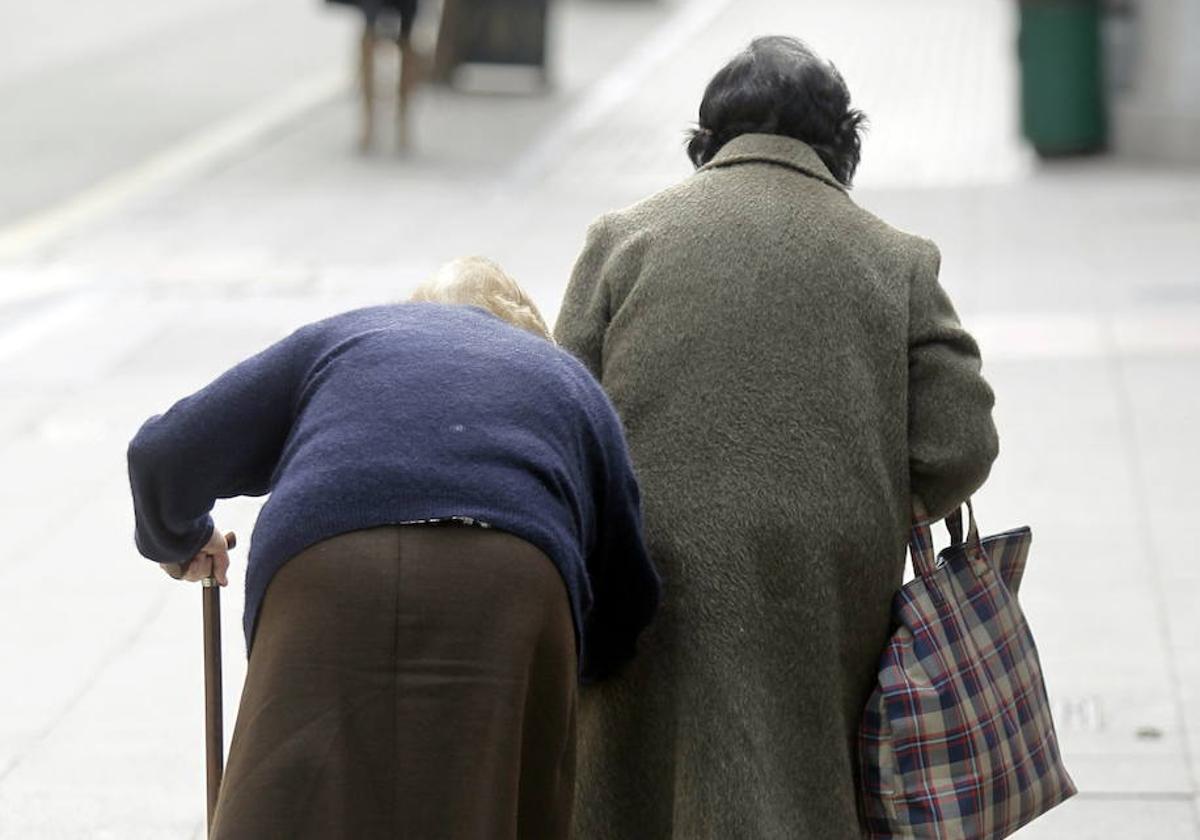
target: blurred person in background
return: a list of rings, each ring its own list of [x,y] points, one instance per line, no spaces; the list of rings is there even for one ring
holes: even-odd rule
[[[639,496],[618,418],[597,382],[573,357],[555,347],[533,302],[500,268],[482,259],[453,262],[405,303],[356,310],[306,326],[145,423],[128,448],[138,548],[178,578],[227,582],[228,545],[209,514],[217,498],[270,493],[256,525],[246,574],[247,676],[212,834],[213,838],[567,838],[574,788],[576,682],[604,679],[634,654],[635,640],[656,609],[660,585],[643,545]]]
[[[360,151],[369,151],[374,143],[377,109],[375,55],[380,44],[396,43],[400,54],[400,65],[395,112],[396,118],[396,147],[400,150],[407,149],[409,140],[408,111],[411,94],[420,77],[422,62],[412,43],[412,33],[418,12],[418,0],[325,0],[331,4],[356,6],[362,14],[363,22],[359,58],[359,85],[361,97],[361,120],[359,142]]]
[[[756,40],[715,75],[705,92],[687,152],[698,172],[683,182],[594,224],[575,268],[556,328],[556,337],[600,378],[622,417],[644,494],[647,544],[670,594],[639,658],[620,678],[582,692],[580,712],[580,773],[576,814],[577,840],[726,840],[732,838],[848,840],[861,837],[857,808],[856,735],[890,628],[890,603],[902,581],[907,536],[914,511],[940,517],[959,505],[985,480],[997,451],[992,391],[981,377],[979,353],[938,281],[939,251],[932,242],[896,230],[856,205],[847,194],[859,161],[863,120],[837,70],[796,39],[773,36]]]

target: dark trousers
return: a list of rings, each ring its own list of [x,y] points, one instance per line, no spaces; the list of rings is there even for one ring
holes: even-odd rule
[[[349,533],[319,544],[292,559],[277,575],[264,599],[212,836],[221,840],[280,838],[411,838],[415,840],[555,840],[569,837],[575,770],[576,658],[574,631],[564,584],[549,558],[526,542],[500,532],[462,526],[397,526]]]

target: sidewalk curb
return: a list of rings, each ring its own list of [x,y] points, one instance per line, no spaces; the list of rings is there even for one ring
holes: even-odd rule
[[[273,131],[334,98],[346,89],[345,74],[339,71],[322,74],[301,81],[270,103],[257,103],[133,167],[105,179],[55,206],[0,230],[0,260],[12,260],[54,241],[136,199],[170,184],[187,180],[209,168],[216,162],[249,148]],[[23,294],[6,288],[4,296]]]

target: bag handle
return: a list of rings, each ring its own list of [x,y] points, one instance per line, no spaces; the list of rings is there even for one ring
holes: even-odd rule
[[[975,516],[972,500],[968,498],[965,503],[968,513],[968,528],[966,544],[978,554],[984,554],[982,542]],[[960,506],[946,517],[947,528],[953,545],[963,544],[962,509]]]
[[[910,535],[909,545],[915,572],[921,577],[928,577],[938,569],[935,549],[930,525],[937,520],[924,520],[913,524]],[[969,498],[965,503],[968,513],[969,525],[965,543],[967,553],[972,553],[979,557],[986,557],[975,516],[972,502]],[[960,505],[944,519],[951,540],[951,544],[955,546],[964,544],[963,533],[962,510]]]

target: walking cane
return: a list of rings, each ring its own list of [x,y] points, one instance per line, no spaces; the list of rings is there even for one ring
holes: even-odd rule
[[[213,819],[222,780],[224,762],[223,747],[223,711],[220,610],[220,588],[214,576],[202,579],[203,630],[204,644],[206,752],[207,798],[207,818],[208,834],[212,831]],[[231,532],[225,535],[228,550],[232,550],[236,545],[236,535]]]

